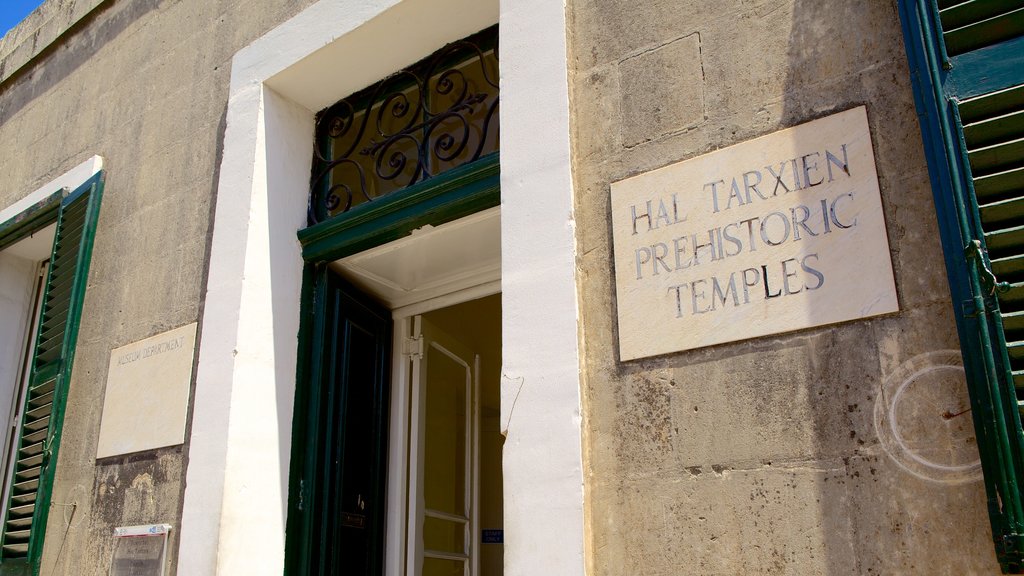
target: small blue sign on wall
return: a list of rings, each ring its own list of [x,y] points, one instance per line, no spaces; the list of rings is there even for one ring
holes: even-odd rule
[[[482,532],[482,543],[487,544],[503,544],[503,529],[484,529]]]

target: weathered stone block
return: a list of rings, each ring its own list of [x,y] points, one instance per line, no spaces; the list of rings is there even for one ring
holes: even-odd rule
[[[622,138],[624,146],[631,146],[694,126],[704,119],[704,78],[701,57],[700,35],[695,33],[677,39],[656,48],[626,59],[619,63],[622,119]]]

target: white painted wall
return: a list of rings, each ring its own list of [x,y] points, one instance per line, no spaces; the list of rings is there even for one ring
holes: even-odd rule
[[[299,318],[302,260],[295,232],[305,224],[306,186],[312,154],[313,113],[286,100],[256,82],[233,92],[229,111],[201,339],[183,515],[179,572],[183,574],[250,574],[281,573],[283,567],[288,475]]]
[[[25,359],[26,343],[31,331],[30,323],[36,276],[39,264],[32,259],[13,254],[11,250],[0,251],[0,443],[0,471],[6,471],[6,454],[2,450],[9,444],[15,391],[20,388],[20,371]],[[4,484],[5,473],[0,478],[0,485]]]
[[[180,574],[281,574],[283,566],[284,534],[298,321],[301,259],[294,233],[304,224],[314,112],[453,41],[498,21],[498,4],[476,0],[322,0],[239,52],[234,58],[198,368],[179,556]],[[504,360],[509,378],[504,382],[505,474],[506,575],[583,574],[583,516],[578,365],[564,8],[561,2],[530,1],[501,4],[503,301]],[[403,39],[380,51],[380,36]]]
[[[564,3],[547,0],[501,0],[500,43],[502,246],[502,330],[503,346],[501,426],[506,438],[503,451],[505,546],[505,576],[584,575],[583,486],[581,446],[581,420],[572,179],[570,163],[568,83]]]

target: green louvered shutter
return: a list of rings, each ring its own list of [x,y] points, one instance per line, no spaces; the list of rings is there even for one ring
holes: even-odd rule
[[[1005,573],[1024,573],[1024,433],[1021,426],[1021,412],[1024,402],[1024,4],[1019,0],[899,0],[899,9],[939,222],[984,476],[996,555]]]
[[[0,538],[0,559],[4,564],[22,559],[34,564],[41,554],[57,452],[82,303],[102,191],[102,175],[98,175],[62,200],[58,212],[56,230],[33,353],[16,449],[16,460],[12,470],[10,495],[5,507],[3,529]]]
[[[994,276],[1000,284],[996,292],[1002,329],[1000,336],[1007,349],[1012,378],[1019,397],[1024,391],[1024,85],[970,99],[957,103],[957,112],[962,124],[963,145],[968,159],[970,183],[980,216],[981,228]]]

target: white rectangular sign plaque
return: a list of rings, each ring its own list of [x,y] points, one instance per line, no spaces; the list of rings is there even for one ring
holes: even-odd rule
[[[97,452],[98,458],[124,454],[183,443],[190,385],[197,324],[191,324],[112,350],[110,359]]]
[[[620,359],[629,360],[895,312],[898,305],[865,107],[858,107],[616,182],[611,185],[614,259],[618,315]]]
[[[111,568],[109,572],[110,576],[161,576],[165,573],[167,540],[171,526],[166,524],[156,524],[115,528],[115,545]]]

